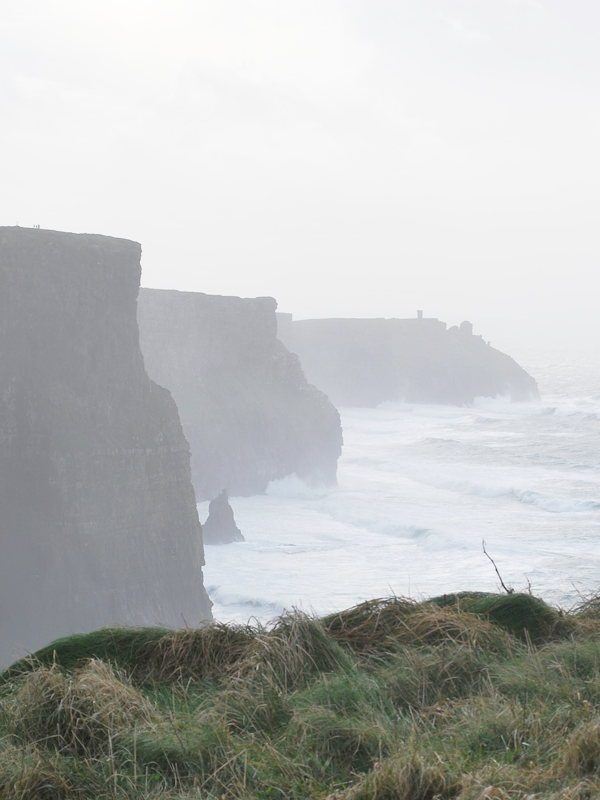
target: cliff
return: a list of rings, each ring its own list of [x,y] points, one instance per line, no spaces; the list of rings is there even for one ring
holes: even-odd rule
[[[0,663],[71,632],[87,631],[110,624],[184,626],[210,617],[210,604],[202,583],[203,548],[193,489],[190,481],[189,450],[171,394],[147,378],[139,345],[136,304],[140,275],[140,246],[134,242],[94,235],[78,235],[22,228],[0,228],[0,539],[3,547],[0,562]]]
[[[277,338],[276,303],[271,297],[246,299],[173,291],[141,289],[138,302],[138,316],[142,349],[149,374],[173,393],[192,452],[192,479],[199,499],[211,499],[225,488],[232,495],[250,495],[264,492],[269,482],[293,473],[310,482],[334,484],[342,440],[339,414],[323,393],[308,384],[296,355],[290,354]]]
[[[401,400],[408,402],[470,405],[477,396],[491,397],[506,396],[513,401],[525,401],[539,397],[536,382],[511,357],[491,347],[479,336],[473,335],[470,323],[448,329],[444,323],[434,319],[325,319],[290,321],[287,315],[281,321],[279,335],[289,348],[299,356],[307,378],[322,390],[339,407],[365,406],[372,407],[384,401]]]

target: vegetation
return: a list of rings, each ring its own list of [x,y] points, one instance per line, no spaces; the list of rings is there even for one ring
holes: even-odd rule
[[[61,639],[0,675],[0,797],[12,800],[132,800],[136,798],[171,800],[307,800],[490,800],[494,798],[542,798],[566,800],[600,799],[600,601],[597,597],[566,614],[529,595],[465,593],[418,603],[402,598],[377,599],[321,619],[298,613],[286,614],[267,627],[209,625],[198,630],[112,629]]]

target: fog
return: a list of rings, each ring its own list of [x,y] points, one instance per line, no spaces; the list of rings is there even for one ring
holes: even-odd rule
[[[246,296],[270,295],[297,318],[340,316],[413,316],[418,308],[453,325],[468,318],[487,341],[509,352],[524,345],[586,347],[598,340],[599,115],[598,102],[600,6],[593,0],[224,0],[109,0],[93,5],[67,0],[5,0],[0,10],[1,176],[0,219],[3,224],[109,234],[143,243],[143,286]]]

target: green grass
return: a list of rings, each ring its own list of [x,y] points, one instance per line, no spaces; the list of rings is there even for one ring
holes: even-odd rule
[[[418,603],[397,597],[371,601],[322,619],[300,613],[286,614],[268,628],[214,624],[196,630],[108,629],[60,640],[12,666],[0,676],[0,800],[135,800],[270,800],[424,800],[514,798],[577,800],[600,798],[600,602],[593,598],[566,614],[529,595],[465,593]]]

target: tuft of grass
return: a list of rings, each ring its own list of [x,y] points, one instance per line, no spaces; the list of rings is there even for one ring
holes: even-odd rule
[[[445,604],[438,599],[420,604],[404,598],[395,597],[365,602],[347,611],[325,617],[322,624],[330,636],[359,654],[383,654],[394,651],[398,644],[434,644],[440,642],[457,642],[468,646],[506,649],[511,647],[511,638],[469,606],[454,602],[457,596],[453,594]]]
[[[286,731],[286,737],[289,748],[300,749],[305,753],[305,758],[314,771],[317,777],[339,778],[346,774],[365,771],[390,750],[392,738],[387,727],[371,715],[364,717],[337,714],[334,710],[320,706],[308,706],[297,709],[291,719]]]
[[[164,718],[159,724],[136,731],[120,741],[121,754],[133,753],[139,770],[161,777],[165,786],[209,784],[220,787],[223,781],[238,785],[240,780],[240,771],[244,764],[244,749],[218,720],[210,715],[204,715],[195,723],[182,726],[172,719]],[[219,780],[211,778],[217,773]]]
[[[356,653],[375,652],[385,651],[396,638],[398,630],[403,627],[405,619],[416,610],[417,606],[412,600],[395,596],[390,598],[365,601],[347,610],[324,617],[322,623],[328,634],[338,642],[346,645]]]
[[[454,700],[480,692],[487,680],[490,669],[495,662],[494,655],[483,649],[469,648],[454,642],[448,643],[444,642],[433,647],[403,646],[381,667],[381,679],[384,683],[388,695],[396,707],[420,711],[448,700]]]
[[[302,612],[296,611],[282,616],[274,627],[260,636],[255,637],[244,659],[239,662],[236,674],[239,678],[252,682],[257,676],[260,681],[266,681],[280,690],[291,690],[305,685],[313,675],[324,672],[352,669],[354,664],[350,656],[330,637],[321,621]]]
[[[449,800],[457,795],[459,787],[452,775],[449,767],[439,762],[433,764],[410,748],[396,756],[377,763],[373,769],[346,791],[330,795],[329,800]]]
[[[569,636],[576,629],[573,620],[561,611],[551,607],[542,600],[531,595],[523,593],[500,594],[474,593],[465,593],[446,595],[435,598],[429,602],[445,607],[454,607],[482,617],[503,628],[512,635],[524,641],[540,644]]]
[[[231,731],[264,734],[268,733],[272,734],[284,727],[289,721],[292,713],[289,702],[289,696],[270,681],[255,680],[250,683],[238,677],[231,680],[215,698],[214,711]]]
[[[590,777],[600,774],[600,719],[596,717],[589,721],[581,723],[574,729],[561,748],[559,767],[565,774],[583,777]]]
[[[435,645],[443,643],[461,645],[470,649],[484,649],[491,652],[509,652],[512,648],[512,642],[505,632],[476,614],[458,610],[452,607],[439,609],[434,606],[419,610],[409,616],[397,633],[396,642],[404,644]]]
[[[105,792],[106,784],[104,777],[99,775],[90,765],[79,759],[69,758],[58,752],[50,753],[30,747],[9,747],[0,752],[0,798],[8,800],[86,800],[93,797],[98,798],[107,796]]]
[[[235,666],[248,652],[257,635],[257,630],[249,626],[226,624],[215,622],[198,629],[185,629],[169,632],[153,643],[148,652],[148,661],[145,670],[152,681],[160,683],[173,683],[179,681],[196,681],[220,677]]]
[[[469,698],[453,705],[449,710],[447,721],[448,733],[468,759],[473,761],[472,756],[485,759],[492,758],[501,763],[513,763],[523,759],[528,759],[535,753],[536,747],[543,733],[539,716],[517,702],[504,697],[492,691]]]
[[[128,727],[139,722],[150,722],[153,715],[152,705],[108,665],[98,660],[91,660],[71,677],[56,667],[41,667],[20,679],[16,693],[3,704],[8,724],[8,730],[18,741],[29,744],[62,747],[86,754],[98,754],[110,749],[112,737]]]
[[[353,672],[323,674],[301,691],[295,691],[288,701],[293,713],[284,733],[290,748],[300,748],[310,754],[310,764],[325,766],[329,775],[341,778],[344,772],[364,771],[373,763],[392,751],[399,730],[399,716],[393,704],[377,678],[356,668]]]
[[[382,714],[394,719],[397,715],[395,707],[379,675],[370,674],[357,667],[349,672],[319,675],[307,688],[293,693],[288,701],[292,709],[309,706],[321,706],[342,715],[357,716],[364,718]]]

